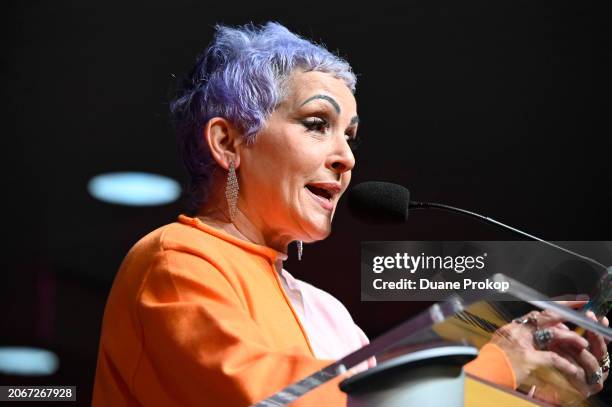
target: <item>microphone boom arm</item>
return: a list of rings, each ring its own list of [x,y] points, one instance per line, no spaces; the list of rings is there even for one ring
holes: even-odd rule
[[[491,218],[463,209],[444,204],[429,202],[409,201],[409,209],[435,209],[462,214],[485,222],[495,224],[520,235],[540,242],[569,254],[576,256],[584,260],[601,267],[609,273],[610,269],[601,263],[595,260],[577,253],[565,248],[532,235]]]

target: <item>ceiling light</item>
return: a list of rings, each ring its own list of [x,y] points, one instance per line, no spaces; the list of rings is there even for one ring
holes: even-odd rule
[[[88,184],[88,191],[94,197],[102,201],[116,204],[132,206],[144,206],[163,205],[175,201],[180,195],[181,189],[178,183],[170,178],[155,174],[140,172],[115,172],[97,175],[90,180]]]
[[[59,363],[59,358],[53,353],[44,349],[27,347],[0,347],[0,373],[11,375],[19,375],[36,376],[51,375],[58,369]]]

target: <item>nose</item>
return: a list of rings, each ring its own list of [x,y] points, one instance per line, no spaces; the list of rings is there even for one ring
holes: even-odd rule
[[[355,157],[344,135],[339,135],[341,136],[334,137],[335,141],[333,145],[333,148],[328,161],[328,167],[335,173],[341,174],[352,170],[355,164]]]

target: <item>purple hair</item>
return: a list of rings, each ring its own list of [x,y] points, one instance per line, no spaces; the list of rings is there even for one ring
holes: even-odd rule
[[[212,117],[223,117],[240,129],[248,143],[253,143],[257,134],[264,126],[267,119],[284,97],[284,83],[295,70],[327,72],[344,81],[350,90],[355,92],[356,78],[347,62],[324,48],[298,36],[278,23],[269,22],[263,26],[257,27],[251,24],[235,28],[217,25],[214,38],[197,62],[179,90],[177,97],[171,102],[170,107],[185,166],[189,175],[188,210],[195,213],[207,198],[215,162],[201,133],[205,125]]]

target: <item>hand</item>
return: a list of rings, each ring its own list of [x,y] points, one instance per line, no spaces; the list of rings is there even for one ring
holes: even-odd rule
[[[588,330],[586,336],[589,342],[589,347],[579,354],[576,357],[580,364],[584,369],[588,382],[595,382],[588,387],[589,394],[594,394],[602,390],[604,381],[608,378],[609,370],[603,371],[602,366],[605,356],[609,357],[607,349],[607,343],[602,336],[596,334]],[[591,319],[605,326],[609,326],[609,322],[607,318],[603,317],[598,320],[595,314],[590,310],[586,315]],[[596,381],[592,379],[597,378],[597,372],[601,374],[600,379]],[[588,381],[589,377],[593,380]]]
[[[540,312],[534,311],[521,318],[526,321],[522,323],[513,322],[505,325],[495,332],[491,342],[502,348],[511,362],[516,377],[517,383],[525,383],[534,372],[544,367],[554,367],[566,375],[576,375],[576,366],[553,351],[538,349],[534,341],[534,333],[536,329],[548,329],[552,334],[552,338],[548,344],[549,349],[556,345],[562,345],[577,352],[587,348],[590,344],[586,339],[571,331],[561,323],[562,319],[549,311]]]
[[[587,381],[597,370],[606,353],[606,344],[601,336],[589,332],[586,339],[568,329],[559,316],[550,311],[539,312],[535,311],[523,317],[521,323],[507,324],[498,330],[491,341],[503,349],[508,357],[515,373],[517,383],[531,386],[530,395],[554,404],[580,400],[598,392],[603,388],[603,382],[607,379],[608,373],[604,373],[599,381],[587,385]],[[545,345],[545,348],[540,348],[534,341],[535,330],[548,330],[552,337]],[[584,301],[560,302],[566,306],[576,308],[584,306]],[[600,322],[607,327],[609,321],[604,318]],[[594,319],[594,314],[588,316]]]
[[[586,335],[589,345],[583,349],[576,349],[568,346],[562,342],[551,343],[548,349],[556,353],[572,363],[577,368],[572,378],[566,376],[578,394],[582,398],[586,398],[601,391],[604,383],[608,376],[608,372],[603,372],[601,368],[601,363],[604,359],[607,353],[607,348],[606,343],[601,336],[589,331]],[[604,317],[599,322],[605,326],[609,325],[608,319]],[[587,316],[595,321],[598,321],[594,314],[588,311]],[[568,328],[565,325],[561,324],[564,330]]]

